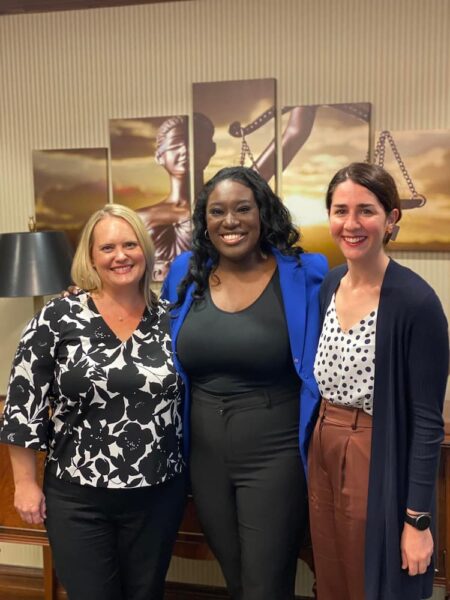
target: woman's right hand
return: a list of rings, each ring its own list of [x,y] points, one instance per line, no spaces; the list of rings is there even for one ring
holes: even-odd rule
[[[35,480],[25,480],[15,485],[14,506],[24,522],[32,524],[42,524],[46,517],[46,506],[45,497],[42,490]]]

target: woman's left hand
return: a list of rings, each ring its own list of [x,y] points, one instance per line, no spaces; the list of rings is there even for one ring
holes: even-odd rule
[[[410,576],[425,573],[430,564],[434,546],[431,532],[429,528],[424,531],[420,531],[405,522],[401,538],[402,569],[407,569]]]

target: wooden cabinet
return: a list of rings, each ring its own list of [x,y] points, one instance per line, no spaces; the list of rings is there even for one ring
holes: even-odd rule
[[[442,446],[437,489],[438,516],[436,540],[436,566],[435,584],[445,588],[446,598],[450,598],[450,423],[446,423],[446,434],[444,442]]]
[[[42,525],[27,525],[20,518],[13,506],[14,488],[7,446],[0,444],[0,541],[16,543],[37,545],[41,546],[43,550],[44,570],[44,600],[56,600],[56,581],[53,568],[53,563],[50,549],[45,529]],[[42,480],[43,469],[45,457],[44,453],[39,453],[38,458],[38,470],[40,479]],[[0,400],[0,414],[2,409]]]

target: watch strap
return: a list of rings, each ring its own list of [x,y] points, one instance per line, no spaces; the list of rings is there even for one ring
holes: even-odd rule
[[[416,515],[412,516],[406,512],[405,515],[405,522],[417,529],[421,531],[426,530],[431,524],[431,515],[428,513],[420,513]]]

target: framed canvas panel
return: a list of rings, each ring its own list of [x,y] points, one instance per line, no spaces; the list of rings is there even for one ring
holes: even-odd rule
[[[328,230],[328,218],[325,206],[325,193],[332,176],[341,168],[354,161],[363,161],[367,159],[369,150],[371,105],[367,103],[344,103],[338,104],[287,106],[282,108],[281,136],[282,144],[282,197],[302,235],[301,244],[308,251],[325,253],[331,266],[344,262],[342,255],[333,242]]]
[[[191,248],[191,213],[188,117],[184,115],[172,115],[172,116],[110,120],[109,126],[110,130],[111,172],[114,202],[120,203],[136,210],[142,219],[153,240],[155,247],[154,281],[163,281],[173,259],[182,252]]]
[[[193,103],[194,159],[194,186],[196,196],[204,183],[223,167],[241,165],[256,168],[274,189],[275,187],[276,158],[275,149],[275,99],[276,83],[275,79],[244,80],[198,83],[193,83]]]
[[[32,155],[36,222],[37,230],[61,230],[66,232],[73,246],[77,245],[80,232],[89,216],[94,212],[108,203],[108,181],[107,148],[86,148],[83,149],[34,150]]]
[[[396,239],[389,244],[393,250],[412,250],[429,251],[450,250],[450,130],[417,130],[415,131],[388,131],[378,132],[376,136],[378,151],[375,152],[375,162],[380,163],[380,156],[384,156],[384,166],[396,180],[401,199],[402,215]]]

